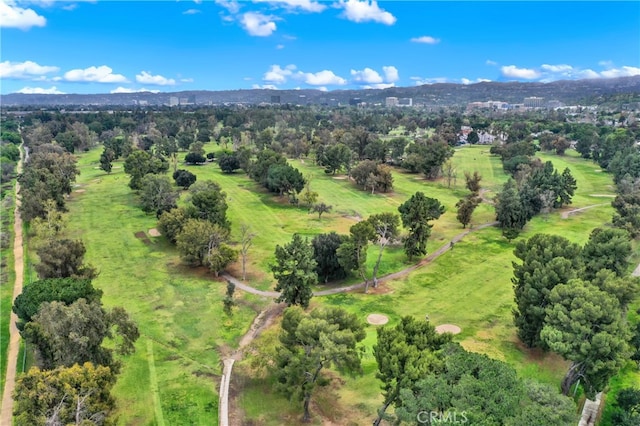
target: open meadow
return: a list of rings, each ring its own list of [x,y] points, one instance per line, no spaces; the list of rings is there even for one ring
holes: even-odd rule
[[[152,236],[157,220],[154,215],[143,213],[119,161],[109,175],[98,168],[99,149],[79,156],[80,175],[69,202],[71,236],[82,239],[87,249],[85,260],[101,271],[93,284],[104,291],[103,302],[108,306],[124,306],[142,331],[134,354],[126,358],[114,392],[118,402],[118,425],[149,425],[216,424],[218,412],[218,390],[222,358],[235,348],[255,317],[271,300],[236,290],[237,307],[231,319],[222,312],[226,283],[205,269],[183,266],[176,250],[162,237]],[[556,355],[526,350],[517,341],[512,319],[513,295],[511,280],[514,242],[508,243],[496,227],[473,230],[442,256],[407,275],[385,282],[367,295],[360,291],[313,298],[311,307],[327,305],[340,306],[364,319],[371,313],[385,314],[394,325],[402,315],[427,316],[433,324],[452,323],[463,329],[454,339],[470,350],[484,353],[513,365],[520,375],[558,385],[568,364]],[[262,290],[272,290],[274,283],[269,267],[276,244],[288,243],[295,232],[309,237],[324,232],[347,233],[350,226],[376,212],[393,211],[418,190],[446,205],[446,212],[436,221],[427,247],[430,254],[464,231],[455,218],[455,203],[466,194],[463,171],[481,173],[485,200],[490,201],[506,180],[499,158],[489,155],[488,147],[470,146],[457,149],[452,160],[457,167],[458,181],[449,188],[444,181],[429,182],[420,175],[394,170],[394,192],[387,194],[371,194],[356,187],[342,175],[328,175],[310,159],[289,161],[311,180],[311,189],[319,193],[319,200],[334,207],[322,219],[267,192],[242,173],[223,174],[215,163],[197,166],[182,166],[197,175],[199,181],[210,179],[218,182],[226,193],[233,236],[237,237],[240,225],[247,223],[256,234],[248,259],[248,284]],[[570,168],[579,185],[571,206],[531,220],[519,238],[527,238],[539,232],[559,234],[583,245],[592,229],[609,221],[613,211],[610,204],[613,188],[610,176],[597,170],[596,166],[571,153],[564,157],[541,153],[542,160],[551,160],[558,169]],[[271,327],[253,343],[243,361],[236,365],[232,382],[232,415],[259,424],[279,425],[296,422],[302,410],[298,402],[291,402],[272,392],[268,378],[262,379],[255,362],[261,351],[271,351],[276,343],[276,327]],[[365,375],[355,378],[341,377],[336,374],[324,392],[317,392],[312,408],[315,424],[321,424],[323,419],[342,424],[370,424],[381,399],[372,350],[377,327],[368,324],[363,365]],[[379,275],[398,271],[417,263],[407,261],[401,247],[386,249]],[[472,221],[473,227],[495,220],[493,206],[486,201],[477,208]],[[373,245],[369,250],[369,275],[378,250]],[[232,265],[228,272],[240,278],[240,266]],[[331,286],[355,283],[358,279],[352,278]],[[566,212],[583,207],[591,207],[571,215]]]

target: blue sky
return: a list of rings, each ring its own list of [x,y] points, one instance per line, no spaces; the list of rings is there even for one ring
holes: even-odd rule
[[[307,0],[247,1],[220,0],[106,1],[0,0],[0,93],[102,93],[148,91],[219,90],[261,88],[283,89],[308,88],[327,90],[405,86],[443,82],[470,84],[481,81],[546,81],[640,75],[640,2],[474,1],[461,2],[340,0],[324,1]]]

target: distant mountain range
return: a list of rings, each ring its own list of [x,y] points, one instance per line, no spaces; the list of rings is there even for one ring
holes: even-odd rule
[[[395,97],[401,100],[411,98],[414,105],[444,106],[465,105],[470,102],[501,101],[513,104],[523,103],[525,97],[542,97],[546,101],[557,101],[570,105],[581,103],[597,103],[598,98],[619,94],[627,94],[640,95],[640,76],[609,79],[567,80],[547,83],[519,82],[484,82],[468,85],[443,83],[410,87],[396,87],[384,89],[346,90],[325,91],[305,89],[301,90],[274,90],[256,89],[221,91],[192,91],[152,93],[148,92],[106,94],[66,94],[52,95],[15,93],[6,95],[0,95],[0,106],[71,106],[162,105],[189,104],[206,105],[230,103],[258,104],[262,103],[317,104],[335,105],[362,102],[374,104],[379,103],[384,104],[387,97]]]

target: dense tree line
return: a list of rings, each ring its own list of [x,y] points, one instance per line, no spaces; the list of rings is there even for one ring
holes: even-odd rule
[[[628,259],[631,253],[631,244],[625,231],[611,228],[596,228],[583,248],[558,235],[537,234],[525,241],[518,242],[514,253],[523,263],[513,263],[514,275],[513,281],[516,305],[514,317],[519,338],[529,347],[536,347],[557,352],[572,363],[562,383],[562,389],[565,396],[569,391],[570,387],[580,380],[587,393],[592,395],[604,389],[610,379],[631,355],[629,343],[631,334],[626,318],[627,308],[638,290],[638,279],[628,276]]]

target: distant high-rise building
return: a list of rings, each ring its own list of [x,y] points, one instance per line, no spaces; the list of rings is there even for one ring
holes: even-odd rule
[[[544,106],[544,98],[540,97],[528,97],[524,98],[524,106],[528,108],[540,108]]]
[[[385,100],[385,106],[388,107],[393,107],[398,106],[398,98],[396,97],[386,97]]]
[[[398,101],[398,105],[401,106],[409,106],[409,107],[413,106],[413,99],[411,98],[400,98]]]
[[[173,107],[174,106],[178,106],[179,104],[179,98],[174,96],[171,96],[169,99],[169,106]]]

